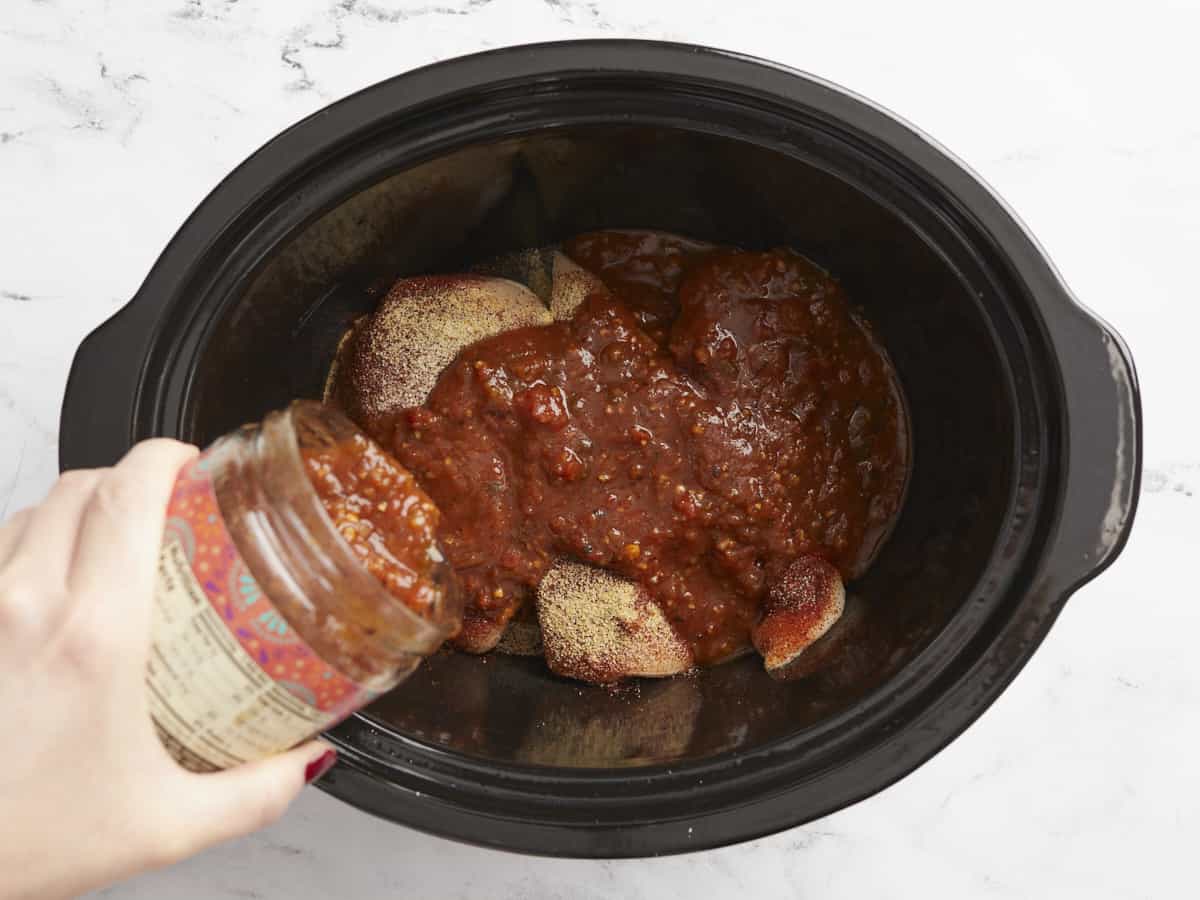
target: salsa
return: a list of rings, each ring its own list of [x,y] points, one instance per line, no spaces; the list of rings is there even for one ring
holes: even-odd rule
[[[567,242],[564,252],[603,280],[568,321],[513,330],[469,345],[442,374],[425,404],[362,424],[412,472],[442,513],[437,535],[466,595],[463,634],[505,623],[526,604],[553,561],[566,557],[607,569],[643,586],[702,664],[717,662],[744,648],[772,588],[786,581],[791,563],[810,554],[826,560],[847,580],[862,572],[899,511],[908,469],[907,423],[892,366],[832,276],[792,251],[748,252],[647,232],[598,232]]]
[[[386,590],[415,614],[427,618],[442,600],[443,587],[434,576],[441,558],[437,549],[438,509],[409,473],[376,443],[356,431],[335,443],[300,447],[306,473],[337,532]]]

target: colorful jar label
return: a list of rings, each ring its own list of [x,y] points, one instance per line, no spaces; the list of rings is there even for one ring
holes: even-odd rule
[[[146,678],[152,719],[165,746],[182,765],[194,771],[214,771],[287,749],[327,728],[375,698],[373,693],[332,668],[299,636],[271,602],[248,569],[225,526],[203,455],[181,472],[168,507],[164,538],[159,560],[151,648]]]

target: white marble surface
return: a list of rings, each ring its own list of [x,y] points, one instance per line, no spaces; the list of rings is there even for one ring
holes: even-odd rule
[[[1195,580],[1183,564],[1200,550],[1200,429],[1192,368],[1200,319],[1196,264],[1200,249],[1199,8],[1194,0],[1145,0],[1135,5],[1056,0],[1015,0],[988,8],[955,0],[805,2],[777,0],[239,0],[3,0],[0,10],[0,511],[9,512],[40,497],[56,472],[55,436],[62,385],[77,340],[130,297],[173,230],[220,177],[277,131],[334,99],[411,67],[475,50],[533,40],[605,36],[664,38],[726,46],[810,70],[874,98],[925,128],[984,175],[1031,225],[1079,296],[1125,335],[1139,364],[1144,392],[1147,464],[1139,519],[1126,553],[1109,573],[1076,596],[1029,667],[975,726],[928,765],[881,795],[812,825],[734,848],[674,859],[599,863],[536,860],[467,848],[375,820],[312,790],[271,830],[105,892],[114,898],[486,897],[490,898],[877,897],[1196,897],[1194,854],[1200,838],[1200,677],[1195,646],[1200,627]]]

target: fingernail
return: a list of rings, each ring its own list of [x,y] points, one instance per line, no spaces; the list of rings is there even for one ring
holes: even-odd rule
[[[332,749],[328,749],[316,759],[308,764],[305,770],[305,777],[306,783],[311,783],[324,775],[332,768],[336,761],[337,757],[336,751]]]

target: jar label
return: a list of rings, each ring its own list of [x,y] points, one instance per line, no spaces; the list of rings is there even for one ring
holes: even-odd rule
[[[146,678],[152,719],[165,746],[182,765],[194,771],[214,771],[287,749],[329,727],[373,699],[374,693],[345,677],[316,654],[272,604],[248,569],[226,528],[203,455],[182,470],[168,507],[164,538],[159,558],[151,648]]]

